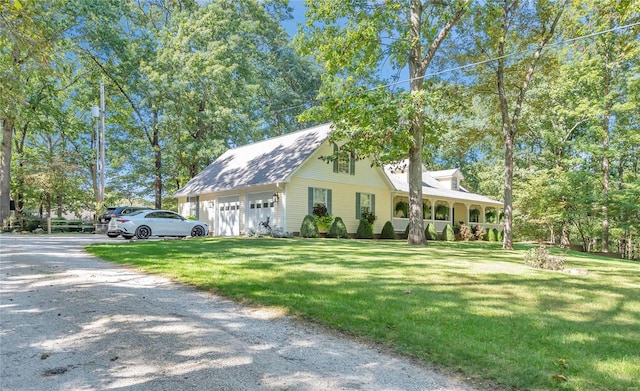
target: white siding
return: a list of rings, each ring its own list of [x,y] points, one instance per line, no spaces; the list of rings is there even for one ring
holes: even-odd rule
[[[331,214],[335,217],[342,217],[349,233],[356,233],[359,222],[356,218],[356,192],[375,194],[375,212],[377,219],[374,225],[374,233],[379,235],[385,222],[391,220],[391,193],[386,181],[382,177],[382,172],[377,167],[371,167],[371,163],[368,159],[356,161],[355,175],[333,172],[333,165],[317,158],[320,156],[332,154],[332,149],[329,145],[325,144],[295,173],[286,187],[286,230],[292,232],[299,232],[304,216],[308,214],[308,187],[314,187],[332,189],[332,207]]]

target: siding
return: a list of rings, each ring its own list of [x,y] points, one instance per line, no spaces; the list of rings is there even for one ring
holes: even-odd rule
[[[380,233],[385,222],[391,220],[391,194],[386,182],[381,176],[379,169],[375,167],[371,167],[371,163],[368,159],[356,161],[355,166],[355,176],[344,173],[334,173],[332,164],[319,160],[318,156],[329,155],[333,152],[328,144],[324,144],[292,177],[290,182],[286,184],[286,203],[287,207],[286,224],[286,230],[290,232],[299,232],[304,217],[308,212],[308,187],[314,187],[332,189],[332,215],[343,219],[349,233],[356,233],[359,222],[356,218],[356,192],[375,194],[375,213],[378,218],[374,225],[374,233]]]

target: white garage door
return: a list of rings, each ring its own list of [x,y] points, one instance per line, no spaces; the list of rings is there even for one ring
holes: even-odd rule
[[[260,223],[269,221],[269,223],[273,228],[274,205],[273,192],[267,192],[263,193],[251,194],[247,196],[246,218],[247,220],[247,229],[257,229],[260,225]]]
[[[218,214],[217,219],[218,223],[215,228],[215,234],[218,236],[239,236],[239,221],[240,209],[239,196],[233,196],[231,197],[222,197],[218,199]]]

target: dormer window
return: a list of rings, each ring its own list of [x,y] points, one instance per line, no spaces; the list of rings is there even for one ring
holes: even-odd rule
[[[458,190],[458,178],[454,176],[453,178],[452,176],[451,187],[454,190]]]
[[[355,175],[355,159],[353,158],[353,154],[345,151],[341,151],[335,143],[334,146],[334,154],[337,156],[333,163],[333,172],[338,173],[342,173],[346,174]]]

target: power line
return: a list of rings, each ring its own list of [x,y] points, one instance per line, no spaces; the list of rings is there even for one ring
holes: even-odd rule
[[[370,88],[362,92],[363,93],[372,92],[377,90],[411,82],[412,81],[426,78],[465,69],[497,61],[498,60],[515,56],[527,53],[527,51],[519,51],[492,58],[464,65],[430,73],[420,77],[407,79]],[[559,46],[563,46],[574,42],[580,40],[594,37],[619,30],[626,29],[640,25],[640,21],[628,24],[614,27],[609,29],[596,32],[577,37],[572,38],[559,42],[547,44],[547,47]],[[290,110],[306,106],[317,101],[314,99],[301,104],[288,107],[276,111],[276,113]],[[357,95],[360,93],[356,93],[353,95]],[[323,100],[329,99],[328,97]]]

